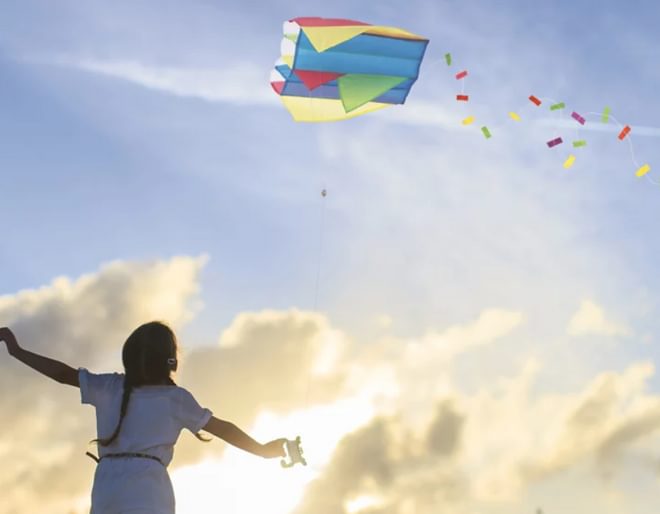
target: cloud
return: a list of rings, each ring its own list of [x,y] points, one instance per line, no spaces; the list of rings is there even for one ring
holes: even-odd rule
[[[169,260],[139,263],[117,261],[103,266],[96,272],[73,279],[60,277],[43,287],[0,297],[0,320],[14,330],[21,344],[26,348],[61,360],[73,366],[84,366],[94,370],[117,369],[121,345],[130,331],[146,320],[161,319],[178,328],[190,320],[199,307],[199,275],[207,259],[203,257],[175,257]],[[84,454],[87,442],[96,435],[92,410],[81,412],[78,390],[49,381],[4,354],[2,360],[0,411],[0,455],[7,464],[0,472],[0,483],[4,492],[0,508],[1,513],[25,512],[62,513],[62,503],[89,493],[93,464]]]
[[[308,489],[296,513],[345,514],[356,512],[363,514],[411,512],[429,514],[445,510],[459,513],[496,511],[494,504],[515,504],[521,506],[535,486],[553,477],[554,491],[569,491],[576,483],[586,491],[593,486],[589,477],[621,474],[620,458],[642,442],[648,450],[657,442],[660,399],[642,394],[641,387],[650,376],[649,365],[637,365],[621,373],[607,373],[597,377],[576,398],[572,395],[530,397],[531,374],[527,370],[503,384],[487,385],[475,395],[457,391],[447,396],[427,400],[428,408],[435,404],[433,416],[426,425],[410,425],[403,415],[378,416],[362,428],[348,435],[340,442],[330,463]],[[645,468],[647,462],[639,460],[636,467],[653,479]],[[586,466],[592,470],[576,478],[575,474]],[[544,504],[556,503],[555,497],[544,497]],[[596,489],[586,495],[601,494],[596,482]],[[620,512],[603,508],[600,512]]]
[[[384,337],[376,344],[366,345],[352,358],[350,381],[353,388],[360,390],[373,390],[374,394],[397,401],[397,408],[414,417],[422,410],[428,407],[424,401],[431,394],[438,394],[451,387],[451,373],[456,359],[460,356],[478,354],[479,348],[495,344],[508,336],[523,323],[524,317],[521,312],[501,309],[484,309],[476,319],[461,325],[454,325],[442,330],[430,330],[421,336],[404,339],[393,337]],[[408,401],[414,397],[415,401]]]
[[[516,505],[520,508],[532,508],[540,498],[530,499],[540,484],[552,481],[554,493],[541,498],[546,505],[557,504],[556,491],[571,491],[578,486],[600,512],[619,512],[601,492],[617,490],[615,484],[603,485],[602,478],[618,478],[626,472],[621,463],[630,461],[634,473],[642,472],[651,482],[657,473],[657,463],[641,457],[659,441],[660,397],[645,392],[655,368],[647,362],[633,363],[621,372],[609,371],[599,373],[576,391],[538,393],[535,385],[544,366],[527,357],[517,373],[488,382],[483,380],[473,392],[459,386],[453,374],[456,358],[483,360],[479,347],[511,337],[523,314],[493,309],[482,313],[476,320],[423,337],[406,339],[392,338],[366,346],[350,363],[353,367],[350,387],[355,395],[369,391],[377,408],[375,417],[340,441],[331,459],[308,488],[295,514],[348,514],[433,513],[445,510],[458,513],[498,512],[496,505]],[[624,506],[632,492],[619,490]],[[568,503],[572,508],[582,506],[580,498]],[[417,414],[410,416],[411,404],[417,405]],[[592,497],[600,495],[604,498],[596,502]],[[480,363],[485,372],[489,362]],[[384,367],[392,371],[383,375]]]
[[[623,325],[607,319],[602,308],[590,300],[584,300],[577,311],[569,322],[567,329],[568,334],[573,336],[594,335],[600,335],[613,337],[630,335],[630,329]]]
[[[451,114],[449,110],[441,106],[440,102],[434,102],[429,100],[417,99],[412,99],[407,101],[405,105],[401,106],[396,106],[383,110],[379,115],[383,122],[395,123],[419,126],[424,127],[440,127],[446,130],[458,131],[464,128],[457,121],[456,116]]]
[[[296,412],[303,418],[309,407],[357,398],[371,399],[374,415],[357,430],[340,435],[339,442],[304,493],[295,513],[344,514],[434,513],[446,509],[459,514],[490,510],[492,502],[520,502],[535,485],[552,477],[569,489],[572,471],[591,467],[594,476],[616,476],[621,461],[657,443],[660,399],[644,391],[655,370],[649,363],[637,363],[620,372],[603,372],[592,378],[581,390],[561,394],[532,392],[543,366],[529,357],[515,374],[481,382],[475,390],[461,387],[456,375],[457,359],[479,361],[485,373],[489,364],[483,361],[483,350],[512,338],[525,319],[523,312],[491,308],[463,324],[430,330],[418,337],[400,338],[389,336],[370,343],[354,341],[321,315],[298,310],[243,312],[221,333],[217,346],[191,349],[184,356],[180,382],[219,415],[248,430],[262,413],[284,417]],[[207,258],[176,257],[170,260],[147,263],[114,262],[75,280],[60,277],[46,287],[0,298],[0,317],[12,324],[27,347],[58,357],[66,355],[77,363],[102,367],[116,360],[121,340],[136,325],[148,318],[162,317],[177,327],[189,321],[199,307],[199,274]],[[93,436],[93,418],[79,416],[77,391],[66,387],[58,396],[43,395],[49,385],[28,369],[9,362],[0,380],[5,391],[0,406],[5,414],[0,433],[0,455],[13,465],[0,472],[0,482],[8,492],[3,501],[4,512],[26,508],[48,513],[60,512],[67,499],[88,494],[93,466],[82,457],[81,445]],[[186,436],[177,446],[176,466],[197,463],[203,455],[212,460],[220,445],[208,446]],[[656,473],[657,466],[647,460],[636,465],[647,473]]]
[[[619,133],[623,125],[615,121],[614,123],[604,124],[599,120],[595,123],[589,123],[579,127],[579,131],[594,132],[598,132]],[[563,119],[543,118],[535,121],[541,126],[545,126],[559,128],[576,129],[577,127],[575,120],[569,119]],[[650,137],[660,137],[660,128],[651,126],[631,125],[631,133],[635,135]],[[589,112],[584,114],[600,117],[601,113],[593,113]]]
[[[80,70],[94,74],[129,82],[148,89],[181,97],[195,98],[210,102],[219,102],[243,105],[262,105],[280,108],[281,104],[269,85],[268,74],[255,65],[248,62],[229,65],[222,69],[186,67],[162,66],[147,64],[135,59],[105,59],[61,56],[45,61],[51,64]],[[446,130],[461,130],[461,126],[450,113],[437,102],[421,99],[417,99],[384,111],[381,115],[381,122],[425,127],[430,126],[440,127]]]
[[[526,477],[534,480],[564,471],[584,461],[591,463],[602,475],[615,472],[621,456],[639,442],[657,434],[660,429],[660,397],[645,394],[646,383],[654,375],[654,366],[649,363],[638,363],[630,366],[622,373],[604,372],[596,376],[576,398],[564,397],[556,406],[554,426],[543,435],[544,442],[540,442],[535,456],[531,456],[519,467]]]
[[[0,297],[0,320],[13,328],[24,347],[77,366],[87,367],[97,372],[120,369],[120,348],[127,335],[139,324],[152,319],[162,319],[177,329],[192,319],[201,306],[199,277],[208,257],[176,257],[169,260],[141,263],[117,261],[103,266],[96,272],[73,279],[60,276],[44,287]],[[218,346],[183,350],[182,374],[176,379],[219,415],[248,429],[260,412],[285,413],[312,404],[333,402],[342,393],[344,352],[349,343],[343,332],[331,327],[324,316],[293,309],[286,311],[241,312],[222,334]],[[81,415],[77,389],[57,385],[5,356],[4,372],[0,376],[2,391],[12,391],[0,399],[3,416],[0,420],[0,456],[13,464],[0,471],[0,484],[8,493],[4,496],[0,513],[27,512],[60,513],[69,500],[89,494],[93,465],[84,455],[87,442],[95,436],[93,414]],[[182,437],[177,446],[175,465],[190,464],[227,445],[206,446],[192,437]]]
[[[245,105],[279,105],[276,96],[269,87],[268,78],[257,66],[247,63],[229,65],[224,69],[202,68],[185,68],[148,65],[136,60],[104,60],[91,58],[85,59],[62,57],[52,60],[55,64],[78,69],[92,73],[126,81],[150,89],[182,97],[196,98],[211,102],[224,102]]]
[[[453,457],[460,438],[462,418],[450,405],[440,405],[436,416],[429,429],[430,437],[420,447],[396,417],[378,417],[361,429],[346,436],[338,445],[332,461],[327,467],[321,477],[311,484],[295,514],[343,514],[357,511],[357,506],[361,504],[366,506],[360,513],[400,512],[405,505],[409,512],[424,514],[439,511],[435,509],[446,505],[460,503],[460,497],[467,493],[465,477],[457,469]],[[449,443],[443,442],[439,453],[436,438],[438,432],[452,434]]]
[[[186,356],[182,366],[182,377],[200,401],[208,405],[218,417],[228,419],[243,427],[250,427],[261,411],[283,414],[306,406],[331,402],[342,396],[347,372],[344,353],[349,344],[347,337],[340,331],[331,327],[327,319],[321,315],[292,309],[285,311],[241,312],[222,334],[218,346],[196,349]],[[177,464],[185,464],[197,460],[207,449],[190,439],[177,446]]]

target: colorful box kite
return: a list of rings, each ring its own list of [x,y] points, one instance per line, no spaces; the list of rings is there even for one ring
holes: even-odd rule
[[[276,63],[271,76],[271,85],[296,121],[318,122],[343,120],[378,110],[392,105],[404,103],[411,88],[418,76],[420,65],[428,43],[427,39],[398,28],[372,25],[354,20],[299,17],[284,23],[284,36],[281,46],[281,57]]]

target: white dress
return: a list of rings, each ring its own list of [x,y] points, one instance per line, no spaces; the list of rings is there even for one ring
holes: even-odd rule
[[[124,453],[141,453],[158,457],[162,463],[146,458],[104,458],[98,465],[95,473],[90,514],[175,514],[175,501],[172,487],[166,467],[172,461],[174,445],[183,427],[195,433],[202,429],[212,417],[210,409],[202,408],[187,389],[176,386],[157,385],[133,388],[120,433],[113,443],[106,447],[99,445],[99,458],[109,454]],[[80,367],[79,378],[82,404],[92,404],[96,408],[97,434],[102,438],[111,436],[117,426],[123,391],[124,375],[116,373],[104,374],[94,374]]]

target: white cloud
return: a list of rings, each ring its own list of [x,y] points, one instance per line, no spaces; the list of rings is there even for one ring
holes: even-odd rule
[[[300,432],[312,467],[297,479],[303,497],[293,511],[340,514],[368,505],[357,499],[371,498],[374,512],[405,511],[429,514],[445,508],[457,513],[488,512],[497,502],[521,502],[534,486],[553,476],[560,490],[570,490],[573,471],[592,466],[580,480],[583,487],[589,487],[588,476],[614,472],[624,457],[654,444],[660,413],[660,399],[644,391],[655,369],[647,363],[634,364],[622,372],[602,372],[574,393],[533,395],[533,387],[543,365],[528,357],[518,372],[492,381],[482,381],[474,391],[462,390],[455,377],[457,357],[477,362],[487,372],[482,350],[493,344],[505,344],[526,318],[523,312],[492,308],[484,310],[471,321],[411,338],[388,337],[371,344],[358,344],[320,315],[297,310],[240,313],[223,333],[217,347],[192,349],[182,365],[184,382],[203,402],[249,431],[255,426],[261,439]],[[179,258],[147,264],[117,262],[76,280],[60,278],[44,288],[0,298],[0,315],[18,325],[21,339],[34,341],[33,349],[44,349],[45,334],[56,336],[48,341],[48,353],[58,357],[69,346],[80,359],[93,361],[100,350],[118,349],[118,340],[139,322],[162,311],[177,324],[190,320],[199,286],[198,274],[206,258]],[[36,403],[30,403],[47,384],[16,365],[0,379],[6,391],[9,381],[22,383],[21,393],[3,397],[2,406],[13,422],[2,424],[1,438],[0,455],[15,464],[0,475],[0,480],[12,491],[3,502],[9,509],[39,501],[39,512],[58,513],[68,498],[79,498],[90,487],[90,466],[79,454],[79,445],[93,435],[91,421],[80,418],[74,391]],[[174,473],[180,494],[187,495],[186,483],[208,479],[213,470],[232,469],[247,458],[232,450],[218,459],[217,450],[225,445],[206,446],[191,438],[180,440],[175,466],[197,463],[204,454],[208,465]],[[246,460],[235,478],[259,476],[265,480],[273,472],[263,464]],[[197,500],[183,497],[180,504],[193,506]],[[648,460],[633,469],[651,471]],[[272,478],[274,484],[290,483],[283,478]],[[230,512],[232,500],[222,506]]]
[[[568,334],[573,336],[592,335],[600,335],[613,337],[630,335],[631,332],[629,328],[622,324],[609,320],[600,306],[589,300],[584,300],[577,311],[569,322],[567,329]]]
[[[14,330],[21,345],[27,349],[61,360],[74,367],[83,366],[98,372],[110,369],[119,370],[121,345],[131,331],[146,320],[159,319],[178,327],[188,322],[199,308],[199,275],[207,260],[205,256],[195,258],[180,256],[168,260],[142,263],[116,261],[103,266],[97,271],[74,279],[59,277],[43,287],[0,297],[0,320]],[[94,412],[80,408],[79,393],[76,389],[51,382],[5,354],[1,356],[3,368],[0,379],[0,455],[4,461],[12,464],[0,469],[0,483],[5,494],[0,505],[0,513],[35,512],[58,514],[71,510],[61,506],[77,498],[89,495],[93,468],[84,454],[88,441],[95,436]]]
[[[190,97],[212,102],[225,102],[239,104],[252,104],[279,105],[276,94],[271,90],[268,80],[268,73],[254,65],[248,63],[229,65],[224,69],[167,67],[148,65],[136,60],[127,59],[123,60],[80,59],[64,57],[53,60],[55,64],[75,68],[89,72],[127,81],[151,89],[182,97]]]
[[[353,501],[362,497],[377,498],[381,509],[373,512],[403,512],[432,513],[446,510],[459,513],[477,512],[498,512],[509,504],[524,510],[540,502],[550,508],[564,503],[572,513],[589,503],[603,513],[623,513],[639,490],[625,487],[627,472],[636,473],[650,484],[655,483],[657,470],[651,468],[647,459],[634,459],[629,470],[620,465],[638,454],[643,455],[658,442],[660,398],[644,391],[655,369],[648,363],[636,363],[621,372],[605,372],[593,377],[583,388],[568,394],[534,394],[534,385],[542,368],[538,362],[529,359],[518,373],[483,385],[471,394],[452,385],[443,393],[434,394],[433,383],[449,371],[450,362],[438,367],[436,357],[438,349],[428,348],[425,357],[436,364],[436,376],[398,373],[400,396],[392,399],[399,408],[378,414],[360,428],[345,436],[338,444],[332,459],[317,479],[310,484],[296,514],[317,513],[348,513],[358,504]],[[422,421],[409,419],[402,410],[410,401],[422,405],[431,416]],[[397,368],[403,365],[404,359],[397,359],[395,350],[381,356]],[[373,355],[361,365],[366,381],[376,363]],[[427,387],[413,392],[412,382],[424,382]],[[401,354],[406,352],[406,340],[398,342]],[[583,490],[579,498],[568,494],[576,488]],[[618,504],[608,503],[613,494],[619,498]],[[610,483],[600,481],[606,476],[613,477]],[[565,492],[570,501],[558,500]],[[549,492],[542,493],[545,484],[550,484]]]
[[[396,105],[377,114],[383,122],[397,123],[427,127],[440,127],[447,130],[461,130],[463,128],[459,122],[458,117],[453,115],[450,111],[442,106],[440,102],[436,102],[416,98],[408,100],[404,105]]]
[[[199,275],[207,260],[203,257],[176,257],[166,261],[139,263],[115,261],[79,278],[58,277],[46,286],[0,297],[0,319],[13,328],[24,347],[66,362],[74,367],[83,366],[97,372],[122,369],[119,357],[122,342],[136,326],[152,319],[161,319],[177,329],[191,320],[201,305],[198,296],[200,288]],[[254,423],[260,413],[268,412],[281,415],[321,403],[333,403],[342,393],[343,354],[349,342],[340,330],[332,328],[323,316],[293,309],[288,311],[266,311],[240,314],[224,332],[217,347],[182,348],[184,356],[180,378],[202,403],[247,429]],[[92,410],[81,412],[78,390],[50,382],[4,354],[6,369],[0,376],[0,389],[13,392],[1,396],[0,403],[0,458],[13,464],[0,471],[0,483],[6,492],[0,505],[0,513],[29,512],[56,514],[76,508],[89,496],[94,465],[83,455],[88,442],[95,434]],[[173,467],[194,463],[223,449],[226,445],[205,445],[191,437],[181,437]],[[353,423],[371,412],[361,409],[360,415],[347,418]],[[337,437],[338,424],[334,426],[332,437]]]
[[[572,119],[542,118],[534,122],[542,126],[546,126],[560,128],[577,129],[588,132],[599,132],[618,133],[622,129],[623,125],[617,122],[613,123],[603,124],[598,121],[589,123],[588,121],[584,126],[578,126],[576,121]],[[651,126],[631,125],[631,135],[635,136],[660,137],[660,128]],[[600,113],[593,113],[589,112],[584,115],[592,115],[600,116]],[[628,139],[631,139],[629,135]]]

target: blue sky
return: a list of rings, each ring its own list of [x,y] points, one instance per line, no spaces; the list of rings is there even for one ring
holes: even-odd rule
[[[456,361],[466,390],[506,373],[530,355],[545,363],[538,388],[570,392],[596,373],[657,357],[660,275],[657,271],[660,186],[636,178],[628,146],[616,140],[616,132],[581,131],[589,143],[569,172],[561,167],[568,148],[550,151],[544,141],[571,133],[547,111],[535,110],[526,99],[530,94],[562,101],[578,112],[597,112],[608,104],[619,121],[632,125],[636,160],[652,164],[651,181],[660,181],[660,105],[656,99],[660,75],[659,6],[651,1],[485,2],[434,1],[384,2],[59,1],[4,0],[0,6],[0,160],[4,242],[0,256],[0,295],[48,285],[56,276],[79,277],[110,261],[162,260],[178,255],[210,257],[199,278],[204,308],[183,332],[192,345],[212,344],[238,313],[263,309],[318,308],[359,342],[372,342],[383,336],[412,337],[477,318],[485,308],[524,311],[526,322],[504,344],[480,349],[480,361]],[[318,125],[295,124],[269,88],[269,72],[278,56],[283,20],[304,15],[343,17],[403,28],[431,38],[420,76],[405,105],[342,123]],[[628,331],[600,330],[575,339],[565,328],[586,300],[596,303],[614,325],[628,327]],[[465,86],[472,98],[467,109],[454,101],[458,68],[471,71]],[[491,141],[459,124],[470,113],[493,129]],[[319,288],[315,295],[322,210],[324,222]],[[515,125],[506,115],[519,110],[524,121]],[[449,70],[442,60],[451,51],[456,65]],[[655,376],[649,380],[656,392],[660,384]]]
[[[389,147],[404,149],[417,145],[440,155],[459,145],[470,153],[483,152],[484,163],[463,184],[463,208],[443,211],[436,227],[464,229],[465,211],[483,203],[470,184],[494,177],[498,188],[516,188],[521,175],[535,174],[534,195],[545,186],[550,197],[541,199],[551,219],[554,212],[571,210],[574,245],[599,249],[629,274],[617,288],[644,281],[654,291],[659,286],[652,263],[657,246],[652,230],[657,188],[630,180],[629,154],[598,133],[587,159],[570,179],[565,178],[558,158],[551,161],[543,144],[515,143],[529,127],[516,132],[506,122],[505,111],[526,106],[526,96],[533,91],[592,111],[611,104],[618,118],[635,125],[653,126],[658,114],[654,94],[657,48],[652,27],[657,11],[652,2],[638,2],[633,10],[614,2],[589,3],[553,2],[541,6],[518,1],[495,7],[483,2],[415,2],[403,8],[394,2],[336,5],[283,3],[254,4],[217,2],[117,2],[110,7],[98,2],[3,2],[0,40],[2,71],[2,161],[11,244],[2,251],[3,291],[35,287],[60,274],[75,275],[114,259],[143,259],[178,254],[210,254],[204,296],[215,316],[226,321],[238,310],[263,306],[310,305],[316,268],[317,234],[320,226],[318,190],[325,185],[329,190],[322,288],[326,309],[338,308],[355,285],[354,276],[368,266],[353,238],[377,239],[380,250],[388,246],[388,235],[378,228],[379,189],[391,176],[374,177],[343,157],[329,158],[321,152],[326,140],[335,141],[341,155],[345,136],[359,138],[386,161]],[[286,112],[268,100],[267,75],[278,52],[282,19],[304,13],[346,16],[405,27],[432,39],[422,74],[409,103],[433,107],[458,120],[463,117],[452,100],[456,84],[440,61],[445,51],[452,51],[456,65],[471,69],[469,87],[479,111],[506,132],[507,141],[493,141],[490,149],[476,135],[412,124],[383,122],[379,117],[365,117],[349,124],[314,126],[290,123]],[[210,101],[147,88],[130,81],[61,64],[84,62],[130,62],[153,68],[218,70],[224,81],[247,81],[256,99]],[[446,298],[396,278],[395,294],[411,299],[428,293],[446,304]],[[445,169],[421,170],[421,176],[457,174],[463,155],[446,159]],[[365,290],[391,280],[401,270],[393,265],[368,278]],[[636,153],[652,163],[656,138],[635,138]],[[512,153],[519,146],[515,162],[498,163],[491,147]],[[412,171],[405,186],[414,194],[420,183]],[[410,246],[406,226],[400,226],[402,241],[389,243]],[[372,203],[371,212],[356,209],[355,203]],[[512,206],[495,203],[490,207],[501,211]],[[400,212],[383,212],[383,216],[406,217]]]

